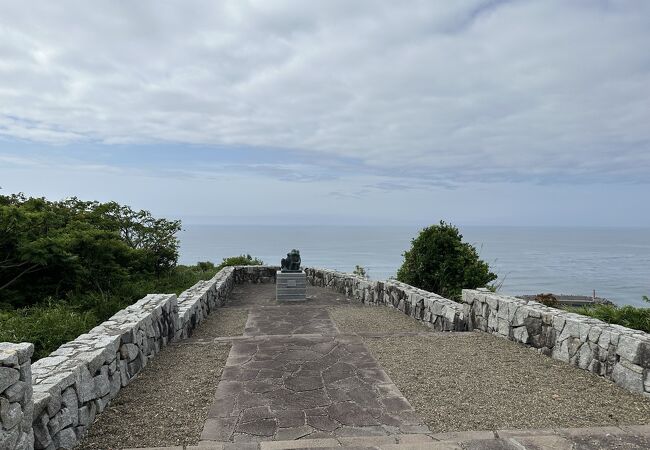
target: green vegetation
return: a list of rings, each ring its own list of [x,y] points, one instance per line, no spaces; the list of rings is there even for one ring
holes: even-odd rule
[[[650,333],[650,308],[642,308],[630,306],[619,307],[609,304],[600,304],[592,306],[587,306],[575,308],[566,308],[566,310],[598,319],[611,324],[616,324]],[[648,296],[643,296],[644,301],[650,303]]]
[[[355,265],[355,269],[353,270],[353,274],[361,277],[367,279],[369,278],[366,270],[363,266],[357,265]]]
[[[559,307],[559,303],[556,297],[553,295],[549,293],[545,294],[546,293],[541,293],[536,295],[535,300],[536,301],[550,307],[558,308]]]
[[[476,250],[471,244],[462,241],[462,236],[456,227],[441,221],[439,225],[430,226],[422,230],[417,238],[413,239],[411,249],[404,253],[404,261],[397,273],[397,280],[433,292],[450,299],[460,300],[462,288],[471,289],[485,286],[498,277],[490,271],[488,264],[480,259]]]
[[[177,265],[179,244],[175,234],[180,230],[180,222],[154,218],[148,211],[136,211],[116,203],[85,202],[75,198],[53,203],[42,198],[27,198],[22,195],[0,196],[0,341],[35,343],[35,359],[45,356],[62,344],[73,339],[149,293],[179,293],[203,279],[209,279],[224,266],[262,264],[261,260],[244,255],[224,259],[218,266],[210,262],[201,262],[193,266]]]
[[[608,323],[621,325],[630,328],[650,333],[650,308],[641,308],[630,306],[617,307],[613,305],[601,304],[597,305],[574,308],[567,308],[569,311],[598,319]]]

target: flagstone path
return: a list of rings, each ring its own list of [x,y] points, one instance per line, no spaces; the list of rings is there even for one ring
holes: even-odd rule
[[[342,304],[340,296],[329,296],[322,292],[309,302],[277,305],[267,289],[264,295],[238,297],[236,291],[230,305],[246,304],[250,310],[243,337],[235,338],[200,439],[224,442],[251,442],[308,438],[326,438],[348,436],[385,436],[414,433],[427,433],[429,430],[374,358],[359,336],[340,333],[325,306]]]
[[[315,448],[445,449],[650,448],[650,416],[650,401],[626,392],[611,383],[506,340],[479,333],[435,333],[417,321],[389,308],[365,306],[331,290],[309,286],[306,303],[278,304],[274,297],[274,285],[237,285],[224,309],[217,311],[188,340],[172,343],[159,357],[161,364],[148,366],[143,375],[124,390],[91,429],[81,448],[96,449],[142,448],[176,450]],[[230,349],[222,370],[223,359],[209,356],[223,347]],[[184,403],[185,393],[191,393],[195,406]],[[201,379],[209,371],[219,384]],[[140,381],[161,389],[138,389]],[[178,381],[167,380],[171,368]],[[554,428],[585,425],[591,428]],[[403,393],[418,407],[418,414]]]

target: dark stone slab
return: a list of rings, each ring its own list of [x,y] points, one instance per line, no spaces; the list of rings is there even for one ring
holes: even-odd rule
[[[302,334],[335,335],[337,331],[335,326],[329,315],[325,309],[317,308],[302,308],[296,304],[292,306],[254,309],[250,312],[248,321],[246,325],[245,332],[245,336],[264,335],[293,335]]]

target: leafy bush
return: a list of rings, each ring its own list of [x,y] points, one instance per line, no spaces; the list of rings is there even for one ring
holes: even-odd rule
[[[356,265],[354,271],[353,269],[353,274],[367,279],[368,277],[366,269],[362,266],[358,265]]]
[[[221,264],[216,268],[219,270],[224,267],[228,266],[245,265],[264,265],[263,261],[257,258],[253,258],[250,254],[242,255],[232,257],[224,258]]]
[[[540,293],[535,296],[535,301],[536,301],[545,305],[551,307],[557,308],[559,305],[557,298],[553,295],[549,293],[545,294],[544,293]]]
[[[417,238],[413,239],[411,249],[404,253],[404,261],[397,273],[397,280],[433,292],[445,297],[456,300],[460,300],[462,288],[471,289],[485,286],[498,277],[490,271],[488,264],[480,259],[476,250],[471,244],[462,241],[462,236],[456,227],[441,221],[439,225],[430,226],[422,230]]]

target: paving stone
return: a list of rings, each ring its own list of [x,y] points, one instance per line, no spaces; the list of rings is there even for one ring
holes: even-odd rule
[[[379,423],[374,417],[356,403],[348,402],[342,402],[331,405],[328,409],[328,413],[331,418],[344,425],[355,426],[363,426],[378,425]]]
[[[224,443],[223,449],[226,450],[257,450],[259,446],[257,443],[246,443],[241,442],[237,443]]]
[[[460,443],[462,448],[468,450],[521,450],[521,449],[516,442],[497,439],[491,438],[493,439],[485,439],[464,441]]]
[[[365,426],[361,427],[353,426],[343,426],[335,430],[334,435],[338,437],[356,437],[379,436],[385,436],[389,434],[387,430],[381,426]]]
[[[397,443],[396,437],[390,436],[367,436],[365,437],[342,437],[338,438],[341,445],[346,448],[357,446],[371,446],[382,447],[385,445],[393,444]]]
[[[175,446],[173,447],[154,447],[138,448],[124,449],[127,450],[183,450],[183,446]],[[200,447],[194,447],[198,449]],[[205,447],[201,447],[202,450]],[[190,448],[194,448],[192,447],[187,447]]]
[[[305,424],[305,413],[301,410],[293,409],[295,410],[284,410],[276,411],[274,414],[279,427],[295,427],[300,426]]]
[[[243,422],[239,421],[235,429],[235,431],[239,433],[243,433],[256,436],[262,436],[269,437],[274,435],[277,429],[277,425],[275,419],[266,418],[264,419],[257,419],[247,422]]]
[[[299,373],[295,376],[291,376],[284,381],[284,384],[288,389],[299,392],[313,390],[317,389],[322,388],[324,384],[321,376],[304,376]]]
[[[380,400],[385,407],[386,411],[391,412],[396,412],[412,410],[412,408],[408,401],[403,397],[391,397]]]
[[[416,443],[402,444],[395,444],[385,445],[380,448],[383,450],[461,450],[463,447],[453,442],[433,442],[429,443],[425,442]]]
[[[312,439],[296,441],[277,441],[273,442],[269,441],[260,443],[260,450],[270,450],[293,449],[298,449],[307,447],[310,448],[338,448],[339,444],[336,439],[328,438],[323,439]]]
[[[238,442],[308,438],[339,436],[381,436],[428,432],[427,428],[371,355],[360,337],[337,335],[337,330],[326,308],[311,307],[304,304],[294,304],[289,306],[251,306],[244,339],[234,341],[211,407],[202,438]]]
[[[398,443],[422,443],[420,442],[429,443],[434,442],[431,436],[426,434],[406,434],[397,436]]]
[[[261,406],[259,407],[255,407],[244,410],[241,414],[240,420],[243,422],[248,422],[259,419],[266,419],[275,417],[268,406]]]
[[[302,438],[307,436],[311,434],[314,430],[311,426],[302,425],[304,426],[289,428],[279,428],[273,439],[280,440],[294,440]]]
[[[431,434],[432,438],[439,441],[459,441],[480,440],[493,439],[496,437],[492,431],[465,431],[463,432],[454,432]]]
[[[325,431],[333,431],[340,427],[341,424],[328,416],[322,415],[307,415],[306,421],[308,425],[318,430]]]
[[[572,450],[575,448],[572,442],[560,436],[554,435],[542,435],[538,436],[511,437],[505,440],[515,445],[515,448],[521,449],[522,447],[528,450],[548,449],[559,450]]]
[[[232,434],[233,434],[235,426],[237,422],[237,417],[226,417],[222,418],[207,419],[200,437],[201,440],[224,441],[229,441]]]
[[[207,418],[213,418],[232,416],[235,406],[235,401],[236,397],[233,396],[229,397],[225,397],[215,400],[209,408]]]

